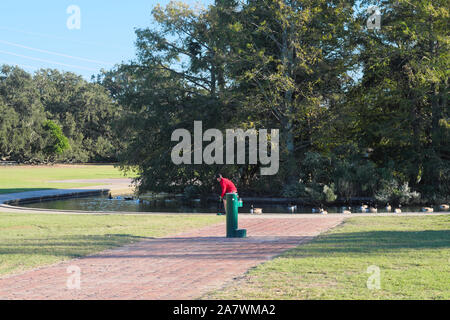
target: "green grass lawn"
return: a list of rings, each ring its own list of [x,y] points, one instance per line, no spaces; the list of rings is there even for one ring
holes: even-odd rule
[[[344,224],[318,237],[310,243],[291,250],[279,257],[250,270],[245,276],[222,290],[208,294],[203,298],[214,299],[450,299],[450,216],[430,216],[426,217],[357,217],[346,220]],[[367,268],[373,265],[380,269],[380,290],[371,290],[367,289],[367,282],[372,273],[367,273]]]
[[[110,248],[127,244],[151,237],[159,237],[201,227],[212,224],[222,222],[224,218],[210,215],[171,215],[165,216],[155,215],[151,216],[137,215],[91,215],[87,216],[73,215],[36,215],[0,213],[0,275],[15,273],[29,269],[83,256]]]
[[[27,191],[67,188],[72,188],[93,185],[88,183],[54,183],[49,181],[81,179],[96,179],[119,178],[124,178],[123,173],[112,165],[64,165],[62,166],[10,166],[0,167],[0,194]]]

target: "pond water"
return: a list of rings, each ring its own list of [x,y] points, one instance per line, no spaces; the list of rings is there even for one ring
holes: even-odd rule
[[[24,207],[63,210],[97,211],[104,212],[110,211],[133,212],[164,212],[187,213],[213,213],[224,212],[222,204],[219,208],[219,203],[209,202],[203,202],[199,200],[184,201],[178,198],[155,199],[143,200],[125,200],[123,196],[115,199],[110,199],[106,196],[94,196],[90,197],[58,200],[26,204],[20,205]],[[298,206],[296,210],[289,210],[287,205],[261,204],[244,202],[244,206],[238,209],[240,213],[250,213],[251,206],[262,208],[264,213],[313,213],[313,207],[304,207]],[[402,207],[402,212],[419,212],[421,207]],[[341,207],[326,207],[325,209],[330,213],[337,213],[341,212]],[[378,213],[386,212],[386,210],[378,209]],[[355,207],[351,212],[358,212]],[[439,211],[436,206],[435,212]]]

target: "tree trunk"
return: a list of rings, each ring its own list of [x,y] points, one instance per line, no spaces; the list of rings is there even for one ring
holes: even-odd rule
[[[288,182],[293,184],[296,180],[297,174],[295,156],[295,140],[293,132],[293,93],[291,89],[289,89],[285,92],[284,99],[284,109],[286,116],[283,120],[283,125],[287,155],[287,160]],[[283,29],[282,48],[282,60],[284,67],[284,73],[285,79],[293,79],[293,48],[289,44],[289,37],[287,28]]]

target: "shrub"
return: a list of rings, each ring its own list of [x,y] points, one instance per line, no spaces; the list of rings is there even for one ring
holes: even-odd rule
[[[389,180],[391,181],[384,182],[380,190],[375,193],[375,197],[378,201],[386,203],[392,203],[397,205],[400,204],[408,204],[420,198],[420,193],[410,190],[408,183],[403,183],[405,184],[400,185],[397,180]]]
[[[372,161],[355,156],[350,159],[334,159],[334,171],[332,175],[334,181],[337,188],[337,192],[339,196],[345,199],[349,199],[355,196],[372,196],[376,188],[379,179],[376,166]]]
[[[61,128],[57,124],[50,120],[46,120],[43,127],[45,138],[46,145],[43,150],[46,155],[50,158],[48,159],[53,158],[57,155],[61,155],[64,151],[69,149],[70,147],[67,137],[63,133]]]
[[[198,186],[194,185],[189,185],[184,188],[183,197],[186,199],[191,199],[199,196],[200,194],[200,190]]]
[[[334,202],[337,198],[337,194],[336,196],[334,188],[335,190],[334,184],[331,184],[331,186],[324,185],[323,190],[324,198],[325,202]]]
[[[325,202],[332,202],[336,200],[337,196],[335,193],[335,188],[333,184],[329,186],[316,183],[312,183],[304,184],[301,181],[293,184],[287,184],[283,190],[282,196],[290,198],[298,198],[305,202],[313,204],[319,204]]]
[[[305,192],[305,185],[301,183],[297,182],[295,183],[287,184],[283,187],[282,196],[289,198],[300,198]]]

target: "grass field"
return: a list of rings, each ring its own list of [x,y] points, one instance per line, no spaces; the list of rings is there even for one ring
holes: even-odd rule
[[[35,215],[4,213],[0,213],[0,275],[20,272],[29,269],[83,256],[110,248],[123,245],[151,237],[158,237],[197,228],[224,220],[216,216],[196,215],[158,216],[130,215],[91,215],[87,216],[73,215]],[[0,167],[0,193],[5,193],[38,190],[79,187],[99,184],[51,182],[57,180],[123,178],[123,174],[111,165],[58,165],[56,166],[26,166]]]
[[[79,187],[92,185],[96,184],[76,183],[55,183],[50,181],[81,179],[95,179],[118,178],[125,178],[120,170],[112,165],[58,165],[56,166],[22,166],[0,167],[0,194],[27,191]]]
[[[355,217],[347,219],[344,224],[317,238],[310,243],[291,250],[279,257],[250,270],[243,278],[233,282],[227,287],[202,297],[209,299],[450,299],[450,216],[403,217]],[[83,256],[150,237],[160,237],[220,222],[225,218],[208,215],[152,215],[36,215],[0,213],[0,276]],[[122,178],[122,172],[110,165],[70,165],[72,166],[0,167],[0,193],[87,186],[92,184],[49,182],[56,180]],[[380,271],[380,289],[369,290],[366,282],[376,274],[367,273],[370,265]]]
[[[173,215],[169,216],[119,215],[91,215],[87,216],[73,215],[33,215],[0,213],[0,275],[15,273],[36,267],[55,263],[61,261],[79,257],[114,247],[138,241],[150,237],[159,237],[201,227],[223,221],[223,217],[207,215]]]
[[[317,238],[310,243],[296,248],[271,261],[252,269],[241,279],[222,290],[209,294],[203,298],[214,299],[450,299],[450,216],[430,216],[426,217],[357,217],[346,220],[344,224]],[[377,274],[367,272],[369,266],[378,267],[380,272],[380,289],[369,290],[367,284],[370,276],[372,281]]]

